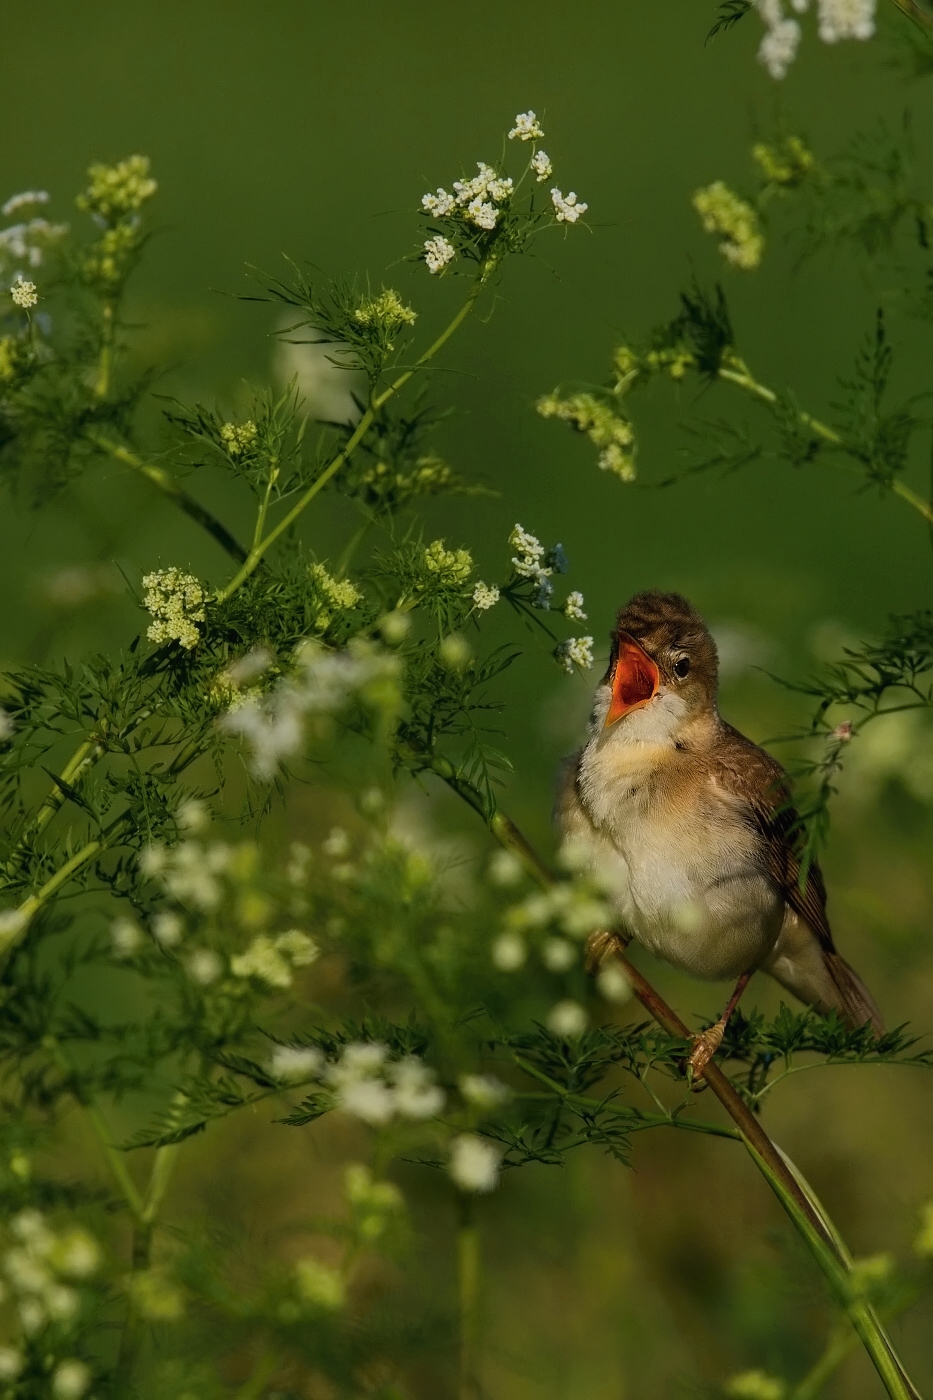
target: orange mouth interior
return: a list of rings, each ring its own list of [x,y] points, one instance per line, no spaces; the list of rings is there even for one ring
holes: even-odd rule
[[[612,676],[612,697],[605,724],[609,726],[625,715],[648,703],[657,694],[660,678],[659,668],[638,643],[632,638],[624,634],[620,638],[618,654]]]

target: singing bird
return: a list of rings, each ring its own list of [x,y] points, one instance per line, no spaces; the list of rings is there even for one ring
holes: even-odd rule
[[[818,866],[812,862],[802,882],[797,817],[789,802],[790,781],[779,763],[722,719],[717,708],[718,652],[707,625],[685,598],[675,593],[642,592],[618,613],[607,673],[596,691],[586,744],[565,763],[556,813],[565,840],[583,849],[605,885],[622,930],[652,952],[701,979],[736,979],[737,985],[720,1021],[696,1038],[690,1064],[699,1073],[722,1041],[726,1024],[752,974],[759,968],[824,1015],[835,1009],[850,1028],[870,1022],[877,1034],[884,1032],[880,1014],[864,983],[836,951],[826,914],[826,892]]]

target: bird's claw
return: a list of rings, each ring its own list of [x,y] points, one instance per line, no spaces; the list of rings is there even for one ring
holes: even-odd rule
[[[693,1037],[693,1049],[687,1063],[689,1076],[692,1081],[701,1077],[707,1065],[721,1045],[725,1029],[720,1022]]]

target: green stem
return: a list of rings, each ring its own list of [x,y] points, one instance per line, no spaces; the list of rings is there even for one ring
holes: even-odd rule
[[[77,852],[34,894],[30,896],[17,907],[18,920],[9,928],[0,934],[0,970],[4,966],[14,947],[20,942],[36,912],[83,866],[90,862],[104,847],[103,840],[95,840],[88,843]]]
[[[99,1109],[92,1099],[83,1097],[77,1085],[74,1067],[56,1038],[50,1035],[44,1038],[42,1044],[62,1071],[67,1074],[71,1083],[71,1091],[85,1114],[100,1142],[110,1170],[126,1201],[135,1223],[141,1222],[143,1217],[143,1199],[128,1170],[124,1154],[112,1144],[112,1136]]]
[[[154,1224],[175,1168],[180,1150],[181,1144],[174,1143],[160,1146],[155,1154],[144,1201],[142,1202],[141,1217],[143,1222],[150,1225]]]
[[[234,1394],[233,1400],[258,1400],[267,1384],[272,1378],[279,1366],[281,1357],[276,1353],[268,1349],[258,1359],[251,1374],[245,1383]]]
[[[190,495],[169,472],[163,468],[147,462],[125,446],[93,430],[85,430],[85,438],[97,449],[130,468],[149,481],[180,509],[209,533],[231,557],[240,563],[248,557],[247,551],[215,516]]]
[[[750,1154],[807,1245],[867,1351],[892,1400],[921,1400],[871,1305],[861,1296],[851,1280],[851,1260],[839,1235],[813,1193],[796,1169],[792,1168],[763,1129],[730,1080],[713,1060],[708,1063],[701,1074],[736,1124]],[[690,1039],[689,1029],[620,950],[625,941],[615,938],[615,955],[631,984],[635,996],[661,1026],[671,1034]],[[526,869],[545,887],[554,883],[553,876],[512,821],[501,812],[486,821],[493,835],[522,862]],[[478,810],[478,801],[470,803]]]
[[[481,289],[492,270],[493,263],[484,264],[465,303],[436,339],[411,367],[400,375],[377,396],[366,410],[346,444],[291,508],[261,540],[251,548],[241,567],[228,584],[217,596],[216,602],[225,602],[250,577],[272,545],[299,517],[314,498],[318,495],[349,459],[365,435],[380,408],[393,396],[398,393],[411,378],[430,361],[456,331],[472,310]]]
[[[458,1310],[459,1324],[459,1373],[458,1400],[475,1400],[480,1393],[477,1371],[480,1286],[480,1243],[478,1230],[473,1217],[475,1205],[473,1197],[462,1193],[460,1197],[460,1217],[457,1239]]]
[[[717,377],[740,388],[772,407],[778,403],[778,395],[768,387],[755,380],[743,362],[736,357],[718,369]],[[933,526],[933,503],[927,501],[899,478],[895,478],[886,484],[892,492],[916,510],[929,524]],[[806,412],[797,411],[798,420],[829,445],[838,448],[844,447],[843,438],[829,426]]]
[[[94,392],[98,399],[105,399],[109,391],[113,359],[113,345],[115,316],[113,303],[105,301],[102,308],[102,318],[103,322],[98,374]]]
[[[834,1245],[839,1235],[833,1230],[834,1242],[830,1245],[822,1229],[814,1229],[809,1214],[800,1210],[796,1195],[787,1192],[785,1182],[774,1174],[769,1163],[760,1157],[751,1143],[747,1143],[750,1154],[778,1197],[826,1278],[837,1300],[869,1355],[889,1395],[894,1400],[922,1400],[920,1393],[912,1383],[886,1332],[874,1307],[859,1289],[853,1278],[848,1251],[842,1258]],[[828,1220],[811,1190],[807,1187],[807,1194],[824,1224]],[[803,1179],[794,1171],[798,1184]]]
[[[933,30],[933,17],[918,0],[893,0],[894,5],[920,28],[928,33]]]

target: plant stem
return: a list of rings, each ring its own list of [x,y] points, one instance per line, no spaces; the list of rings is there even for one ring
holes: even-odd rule
[[[86,844],[49,878],[43,886],[19,905],[16,911],[18,920],[0,934],[0,970],[5,966],[10,954],[25,933],[34,915],[80,868],[88,863],[104,848],[104,841],[97,839]]]
[[[85,430],[85,438],[96,448],[144,477],[167,497],[181,510],[208,532],[228,554],[238,562],[244,561],[248,556],[247,551],[215,516],[190,495],[169,472],[163,468],[147,462],[125,446],[94,430]]]
[[[869,1355],[892,1400],[921,1400],[872,1306],[861,1294],[851,1278],[851,1260],[836,1230],[813,1193],[761,1127],[730,1080],[713,1060],[708,1063],[701,1074],[736,1124],[752,1158],[804,1240]],[[638,1000],[667,1032],[690,1040],[690,1030],[621,951],[625,942],[616,934],[607,936]],[[516,826],[504,813],[497,813],[486,821],[494,837],[517,857],[533,877],[545,887],[554,884],[554,877]],[[449,783],[457,792],[462,785],[453,780]],[[478,799],[470,804],[479,811]]]
[[[57,1039],[52,1034],[43,1038],[42,1045],[62,1071],[68,1075],[72,1093],[87,1117],[101,1144],[109,1167],[136,1223],[141,1222],[143,1214],[143,1199],[127,1167],[124,1154],[113,1146],[111,1134],[99,1109],[92,1099],[82,1096],[76,1082],[74,1067]]]
[[[754,379],[744,362],[734,357],[725,366],[721,366],[717,372],[717,377],[742,389],[773,408],[778,402],[778,395],[772,390]],[[890,482],[884,483],[891,491],[918,512],[929,524],[933,526],[933,503],[927,501],[896,476]],[[798,420],[829,445],[838,448],[844,447],[844,442],[838,433],[820,420],[805,412],[797,411]]]
[[[105,399],[109,391],[113,357],[113,344],[115,315],[113,302],[105,301],[102,307],[102,327],[101,346],[97,379],[94,392],[98,399]]]
[[[258,543],[253,546],[242,562],[242,566],[223,590],[217,596],[216,602],[224,602],[250,577],[276,539],[294,523],[312,501],[350,458],[372,423],[379,409],[428,363],[460,326],[472,310],[481,289],[492,270],[493,263],[483,265],[464,304],[436,339],[411,367],[400,375],[371,402],[346,444],[303,494],[295,504]]]
[[[473,1400],[480,1393],[477,1374],[480,1266],[480,1244],[478,1231],[473,1217],[475,1204],[473,1197],[463,1193],[460,1197],[460,1216],[457,1241],[458,1304],[459,1330],[459,1373],[458,1400]]]
[[[933,31],[933,16],[923,6],[919,0],[893,0],[894,5],[906,16],[914,22],[918,27],[927,32]]]

